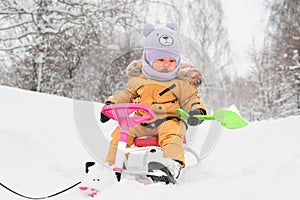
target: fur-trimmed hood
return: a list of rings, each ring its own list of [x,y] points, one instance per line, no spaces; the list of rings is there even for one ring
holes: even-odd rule
[[[194,85],[201,84],[202,78],[202,74],[198,69],[191,65],[184,63],[182,63],[177,73],[177,78],[183,80],[187,81]],[[142,61],[140,60],[135,60],[128,65],[126,69],[126,73],[129,77],[138,76],[141,74],[142,74]]]

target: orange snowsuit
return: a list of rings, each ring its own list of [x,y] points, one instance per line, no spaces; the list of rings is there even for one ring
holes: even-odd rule
[[[164,82],[160,82],[145,78],[141,70],[142,65],[142,61],[134,61],[127,67],[126,71],[130,78],[128,83],[128,87],[119,93],[107,99],[107,103],[109,101],[115,103],[140,103],[148,106],[155,112],[155,119],[150,122],[146,122],[146,125],[161,119],[162,119],[162,123],[155,127],[149,127],[144,125],[138,125],[130,129],[130,134],[128,139],[127,146],[129,147],[133,144],[134,138],[145,136],[158,136],[158,140],[159,144],[162,148],[163,153],[163,157],[169,158],[180,161],[185,164],[183,143],[186,131],[186,125],[184,121],[176,111],[177,108],[181,108],[188,112],[195,109],[200,108],[205,109],[205,107],[198,96],[198,91],[195,85],[201,83],[201,73],[195,68],[186,64],[181,64],[176,78],[172,80]],[[120,129],[118,126],[112,133],[112,138],[108,152],[105,161],[110,165],[114,165]],[[143,115],[142,111],[137,111],[136,115]]]

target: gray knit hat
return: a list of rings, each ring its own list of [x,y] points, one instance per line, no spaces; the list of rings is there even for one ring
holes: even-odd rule
[[[143,35],[146,37],[144,45],[144,56],[146,60],[150,65],[151,66],[156,59],[168,57],[176,59],[176,64],[179,65],[180,61],[180,54],[181,44],[179,36],[177,30],[177,26],[173,23],[169,23],[165,26],[167,27],[162,27],[156,28],[151,24],[146,24],[143,30]]]

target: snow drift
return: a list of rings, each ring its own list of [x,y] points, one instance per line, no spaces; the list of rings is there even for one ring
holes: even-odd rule
[[[144,185],[135,181],[129,176],[117,184],[110,169],[97,164],[92,173],[101,180],[95,185],[100,188],[100,194],[93,199],[160,199],[169,198],[173,200],[192,199],[204,199],[209,200],[218,199],[239,199],[243,200],[250,199],[270,199],[275,200],[284,199],[295,200],[300,198],[300,193],[298,189],[300,182],[300,152],[299,143],[300,139],[299,128],[300,117],[289,117],[289,118],[251,123],[248,127],[237,130],[223,130],[223,135],[211,154],[198,165],[193,167],[187,167],[183,172],[177,185],[164,185],[158,184]],[[78,126],[74,117],[74,103],[72,99],[65,98],[0,86],[0,182],[22,194],[33,197],[48,196],[69,186],[79,181],[85,182],[87,178],[84,173],[84,162],[93,161],[94,158],[82,144],[82,141],[78,135]],[[89,198],[76,188],[74,188],[51,199],[77,200]],[[0,186],[0,199],[23,199]],[[109,134],[115,124],[113,122],[104,126],[102,131]],[[92,104],[96,107],[94,115],[97,116],[100,104]],[[200,129],[207,129],[207,125],[203,125]],[[95,151],[100,150],[96,144]]]

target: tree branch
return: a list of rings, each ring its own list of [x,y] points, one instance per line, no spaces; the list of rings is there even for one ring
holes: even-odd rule
[[[1,31],[12,29],[23,25],[32,23],[32,21],[28,21],[18,24],[10,26],[4,27],[5,28],[0,28],[0,32]]]

